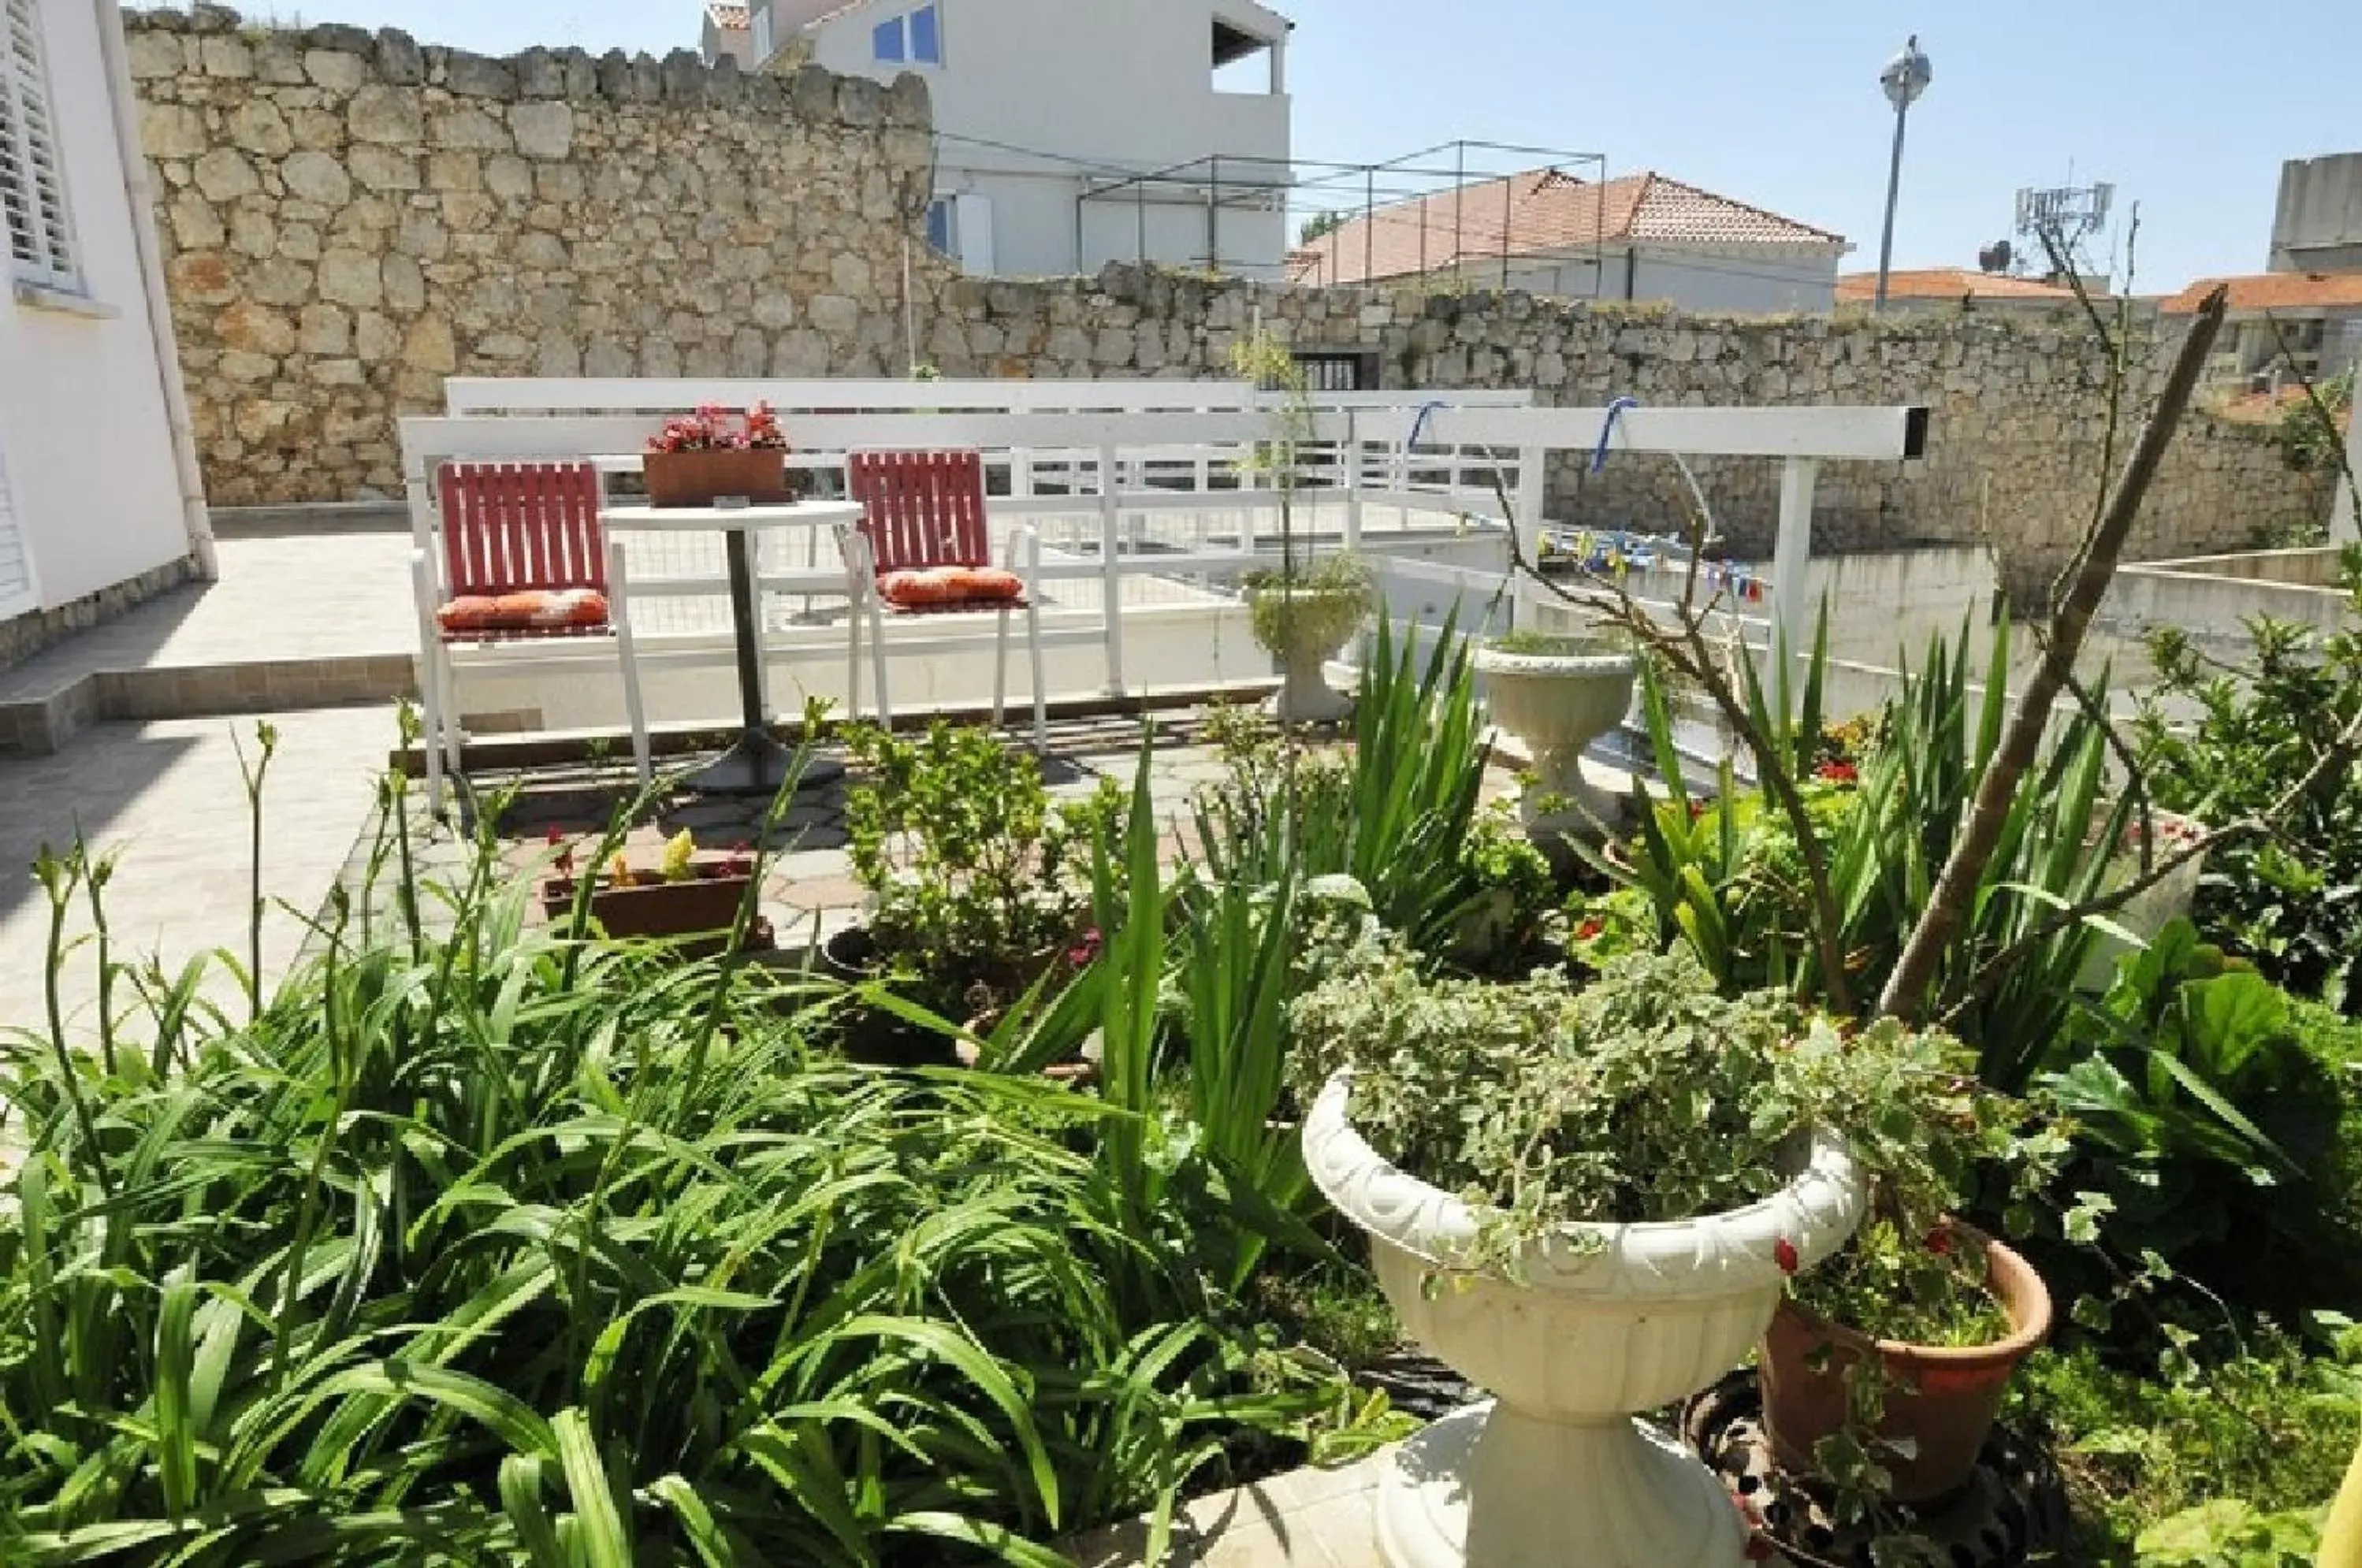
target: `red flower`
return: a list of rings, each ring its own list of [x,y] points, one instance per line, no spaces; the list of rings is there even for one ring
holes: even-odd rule
[[[1774,1261],[1783,1274],[1792,1276],[1796,1274],[1800,1266],[1800,1256],[1794,1244],[1788,1238],[1781,1237],[1776,1240],[1773,1250]]]
[[[1821,764],[1816,771],[1816,776],[1825,781],[1843,785],[1853,785],[1859,782],[1859,769],[1853,763],[1842,760],[1833,760]]]
[[[1707,808],[1705,801],[1694,800],[1689,802],[1688,807],[1690,818],[1694,822],[1703,817]]]
[[[1103,944],[1102,933],[1094,928],[1086,931],[1076,945],[1067,951],[1066,959],[1070,966],[1077,969],[1087,967],[1099,955]]]
[[[1604,933],[1604,922],[1595,916],[1581,921],[1574,933],[1577,940],[1586,942],[1595,940]]]
[[[1925,1240],[1925,1245],[1930,1253],[1939,1256],[1950,1256],[1955,1251],[1955,1239],[1948,1227],[1938,1227],[1928,1233]]]

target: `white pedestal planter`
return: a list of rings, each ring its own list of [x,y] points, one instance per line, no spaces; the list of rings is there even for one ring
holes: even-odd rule
[[[1784,1239],[1806,1268],[1838,1250],[1860,1220],[1865,1196],[1854,1164],[1834,1136],[1816,1137],[1794,1178],[1772,1198],[1741,1209],[1673,1224],[1571,1227],[1600,1243],[1595,1252],[1554,1244],[1527,1256],[1524,1280],[1438,1272],[1471,1253],[1478,1219],[1464,1202],[1392,1166],[1352,1130],[1348,1119],[1349,1074],[1329,1083],[1305,1123],[1304,1148],[1312,1178],[1339,1210],[1369,1232],[1383,1289],[1411,1336],[1496,1398],[1436,1424],[1400,1448],[1378,1491],[1376,1531],[1388,1568],[1740,1568],[1748,1533],[1723,1486],[1702,1463],[1631,1418],[1696,1393],[1744,1360],[1772,1319],[1785,1280],[1775,1253]]]
[[[1277,614],[1268,622],[1258,616],[1258,638],[1268,629],[1277,634],[1267,646],[1279,665],[1284,683],[1266,709],[1281,723],[1317,723],[1339,721],[1352,711],[1352,700],[1328,686],[1324,666],[1341,651],[1357,629],[1368,599],[1367,591],[1285,589],[1273,585],[1255,590],[1257,598],[1278,600]]]
[[[1598,823],[1615,824],[1619,803],[1583,778],[1579,761],[1586,748],[1620,723],[1630,705],[1638,664],[1630,655],[1598,653],[1514,653],[1480,646],[1473,666],[1485,680],[1493,723],[1519,739],[1531,756],[1534,777],[1521,801],[1521,816],[1529,834],[1540,841],[1564,835],[1598,836]]]
[[[2202,855],[2180,867],[2155,886],[2134,897],[2109,917],[2145,944],[2152,943],[2174,919],[2190,916],[2202,881],[2205,858]],[[2113,984],[2122,957],[2135,949],[2114,933],[2103,932],[2097,935],[2077,980],[2078,990],[2103,994]],[[2156,831],[2150,852],[2152,864],[2172,857],[2206,831],[2201,823],[2177,813],[2160,812],[2151,814]],[[2127,840],[2111,856],[2103,889],[2111,891],[2136,880],[2142,874],[2138,841],[2140,823],[2136,817],[2127,829]]]

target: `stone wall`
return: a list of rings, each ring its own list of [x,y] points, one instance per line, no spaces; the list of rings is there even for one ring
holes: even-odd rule
[[[241,30],[233,13],[204,6],[129,18],[146,147],[157,167],[174,308],[211,499],[217,505],[348,500],[398,491],[394,416],[439,408],[443,378],[455,374],[879,376],[924,360],[950,377],[1220,376],[1256,321],[1301,348],[1363,353],[1385,387],[1534,387],[1546,402],[1583,407],[1629,394],[1650,405],[1926,403],[1934,411],[1931,451],[1922,463],[1829,465],[1816,525],[1825,549],[1970,543],[1995,547],[2019,595],[2038,591],[2072,547],[2105,473],[2107,362],[2083,323],[1981,316],[1701,318],[1509,294],[1267,287],[1117,266],[1097,278],[1011,282],[956,279],[918,237],[931,171],[930,105],[916,77],[890,90],[808,66],[787,77],[741,77],[734,63],[536,50],[502,61],[346,27]],[[2133,543],[2136,558],[2238,549],[2270,526],[2328,513],[2328,483],[2290,471],[2260,431],[2198,416],[2173,451]],[[1657,530],[1685,516],[1681,480],[1665,459],[1618,458],[1595,477],[1571,454],[1553,471],[1552,516]],[[1767,552],[1776,507],[1777,464],[1731,460],[1695,465],[1736,553]],[[2151,392],[2170,344],[2148,344],[2136,390]]]
[[[1866,551],[1931,544],[1992,547],[2017,597],[2040,592],[2070,551],[2171,357],[2172,339],[2142,342],[2115,462],[2106,462],[2109,362],[2086,322],[1969,315],[1865,318],[1684,316],[1664,310],[1482,293],[1271,288],[1118,267],[1096,279],[1021,284],[959,280],[947,286],[922,348],[944,375],[1119,376],[1226,374],[1232,348],[1259,324],[1299,350],[1364,354],[1385,388],[1533,387],[1545,403],[1595,407],[1629,395],[1650,406],[1926,403],[1932,412],[1929,452],[1916,463],[1833,463],[1821,469],[1816,521],[1817,548]],[[2134,558],[2245,548],[2266,530],[2296,518],[2326,520],[2333,492],[2324,477],[2291,471],[2264,429],[2193,413],[2168,459],[2131,543]],[[1620,457],[1595,476],[1580,455],[1562,454],[1553,467],[1550,508],[1557,521],[1660,530],[1686,526],[1687,490],[1669,458]],[[1765,460],[1692,461],[1735,554],[1768,555],[1776,517],[1779,465]]]
[[[155,167],[169,283],[211,502],[221,506],[399,494],[394,414],[437,409],[447,375],[900,374],[906,256],[923,284],[939,283],[942,266],[905,240],[930,192],[932,113],[916,77],[892,89],[818,71],[749,78],[681,50],[667,60],[538,50],[506,61],[418,44],[403,33],[326,25],[302,30],[242,28],[235,12],[205,6],[126,17],[145,147]]]

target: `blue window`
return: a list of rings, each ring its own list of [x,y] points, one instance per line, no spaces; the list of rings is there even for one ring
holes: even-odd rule
[[[929,4],[877,26],[873,32],[873,55],[877,63],[909,63],[937,66],[943,64],[939,9],[936,4]]]
[[[956,198],[950,196],[936,197],[928,206],[926,217],[928,244],[938,253],[956,258]]]

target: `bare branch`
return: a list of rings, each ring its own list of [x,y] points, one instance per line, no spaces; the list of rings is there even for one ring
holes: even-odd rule
[[[1999,840],[2017,786],[2039,750],[2050,709],[2066,682],[2150,485],[2195,391],[2202,370],[2227,313],[2227,291],[2220,285],[2208,295],[2180,348],[2160,399],[2098,525],[2092,529],[2070,589],[2053,613],[2043,658],[2026,686],[2002,745],[1981,780],[1968,820],[1879,999],[1879,1012],[1912,1019],[1920,1010],[1946,949],[1973,900],[1980,878]]]

